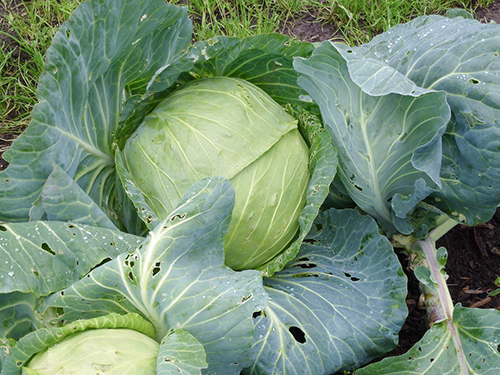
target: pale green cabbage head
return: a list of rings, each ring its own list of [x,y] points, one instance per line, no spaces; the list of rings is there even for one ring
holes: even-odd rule
[[[235,205],[229,230],[225,238],[226,264],[236,270],[255,268],[267,262],[286,248],[298,233],[298,217],[305,204],[309,175],[309,150],[297,127],[297,120],[289,114],[260,88],[244,80],[227,77],[215,77],[193,81],[183,86],[172,93],[149,114],[127,142],[123,151],[126,165],[134,182],[144,194],[147,202],[161,219],[166,217],[176,206],[192,184],[203,178],[214,176],[222,176],[230,180],[236,192]]]
[[[73,334],[34,356],[23,369],[22,375],[93,375],[97,374],[104,375],[156,375],[156,362],[159,350],[159,344],[150,337],[131,329],[93,329]]]

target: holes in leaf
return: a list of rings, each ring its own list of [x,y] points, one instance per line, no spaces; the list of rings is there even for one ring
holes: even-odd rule
[[[46,242],[44,242],[43,244],[42,242],[41,249],[50,254],[54,256],[56,255],[56,254]]]
[[[185,213],[181,214],[179,214],[173,215],[170,219],[171,223],[172,222],[176,220],[182,220],[186,218],[187,214]]]
[[[264,312],[262,311],[257,311],[253,313],[252,316],[254,318],[256,318],[260,316],[264,316],[264,317],[266,316]]]
[[[157,261],[154,266],[152,272],[152,276],[155,277],[161,270],[161,262],[159,261]]]
[[[351,281],[355,282],[360,280],[359,278],[352,276],[351,275],[351,274],[344,272],[344,275],[349,278],[351,279]]]
[[[302,344],[306,342],[305,334],[300,328],[295,326],[291,326],[289,329],[290,332],[296,341]]]
[[[303,242],[313,245],[314,245],[318,242],[320,241],[313,239],[305,239]]]
[[[471,78],[469,81],[470,83],[475,84],[479,84],[479,81],[477,79]]]
[[[71,31],[70,30],[66,30],[66,36],[68,40],[71,38]]]
[[[315,226],[316,231],[318,231],[318,232],[322,230],[323,228],[322,224],[318,223],[316,223]]]
[[[357,190],[361,192],[362,191],[364,190],[359,186],[355,184],[354,186]]]
[[[31,272],[35,275],[33,276],[39,277],[40,275],[38,271],[34,269],[31,269]]]
[[[130,254],[125,258],[124,263],[125,265],[131,268],[133,268],[135,265],[136,260],[137,262],[137,258],[134,254]]]
[[[497,350],[500,354],[500,345],[497,346]]]
[[[434,360],[434,358],[430,358],[429,361],[432,363]]]
[[[319,275],[318,274],[310,273],[305,276],[307,277],[319,277]]]
[[[112,260],[112,258],[111,257],[107,257],[103,259],[102,259],[100,263],[96,264],[95,266],[91,268],[89,272],[108,262]]]
[[[304,269],[308,269],[317,267],[317,265],[313,263],[309,262],[305,262],[305,263],[296,264],[298,265],[296,266]],[[305,258],[308,260],[310,259]]]
[[[250,295],[248,296],[244,296],[241,301],[241,303],[244,303],[249,300],[252,296]]]
[[[1,225],[0,226],[0,231],[6,232],[7,231],[6,227],[5,227]]]
[[[61,291],[60,294],[62,296],[64,296],[64,291]]]
[[[135,277],[132,271],[129,271],[127,275],[129,279],[131,282],[135,282]]]
[[[115,242],[110,242],[109,245],[112,246],[116,246]]]
[[[72,224],[70,224],[69,223],[68,228],[72,229],[77,227],[76,226]]]

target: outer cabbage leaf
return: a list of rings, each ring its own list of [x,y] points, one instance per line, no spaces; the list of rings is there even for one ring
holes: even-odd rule
[[[103,329],[124,328],[133,330],[141,333],[151,338],[154,338],[155,333],[152,325],[137,314],[120,315],[118,314],[110,314],[93,319],[76,321],[61,327],[44,328],[33,332],[21,338],[15,346],[11,350],[5,361],[0,373],[2,375],[20,375],[23,367],[31,358],[34,355],[76,333],[92,329]]]
[[[59,29],[47,54],[45,70],[40,79],[37,92],[39,103],[34,107],[31,124],[4,155],[10,166],[0,174],[0,220],[13,221],[26,221],[33,202],[38,199],[43,185],[52,170],[52,162],[60,166],[111,218],[115,195],[115,170],[112,149],[113,135],[117,127],[122,106],[128,97],[145,92],[148,82],[158,69],[168,63],[188,46],[191,35],[191,24],[187,16],[187,9],[167,4],[161,0],[140,0],[136,1],[118,0],[90,0],[82,3]]]
[[[46,306],[63,307],[65,312],[62,318],[70,321],[78,318],[96,316],[109,312],[139,312],[154,324],[158,341],[171,330],[184,329],[202,343],[205,349],[209,366],[207,373],[228,374],[238,374],[248,363],[253,334],[252,313],[266,305],[267,295],[263,289],[261,273],[254,271],[235,272],[224,266],[223,238],[227,230],[234,201],[234,190],[226,179],[216,177],[199,181],[187,192],[178,208],[158,225],[135,251],[121,256],[95,269],[86,277],[60,293],[56,293],[45,301]]]
[[[37,305],[37,299],[33,293],[26,293],[12,292],[0,296],[0,320],[2,324],[0,327],[0,338],[9,338],[17,340],[26,334],[39,327],[34,312]]]
[[[122,153],[118,148],[115,153],[117,173],[119,180],[123,187],[122,193],[125,194],[120,198],[124,202],[130,202],[138,216],[138,217],[146,226],[150,230],[154,229],[160,222],[160,220],[147,202],[141,191],[133,180],[129,172],[125,166]]]
[[[107,229],[78,224],[57,222],[30,222],[22,223],[0,224],[0,290],[2,294],[16,291],[26,293],[33,293],[36,297],[44,296],[69,286],[81,278],[97,265],[113,258],[124,252],[128,252],[135,248],[143,239],[137,236]]]
[[[428,91],[420,96],[414,96],[413,89],[407,87],[406,83],[400,86],[409,90],[405,95],[394,93],[382,96],[375,96],[365,93],[350,77],[347,63],[335,46],[328,42],[323,42],[309,59],[296,59],[294,65],[296,70],[302,74],[298,82],[320,106],[323,122],[332,135],[333,143],[339,151],[339,176],[350,196],[360,208],[374,217],[390,231],[394,228],[403,233],[411,233],[413,229],[406,219],[408,213],[423,199],[440,187],[441,138],[450,116],[445,93]],[[396,74],[395,79],[402,76]]]
[[[40,204],[48,220],[66,221],[106,228],[113,230],[118,230],[111,220],[100,208],[60,166],[54,164],[52,173],[49,176],[42,189]],[[30,215],[33,221],[33,213],[34,209],[32,209]]]
[[[201,374],[201,369],[205,368],[208,366],[204,349],[202,344],[193,336],[186,331],[182,330],[177,330],[169,333],[162,339],[157,360],[157,375],[190,375]]]
[[[16,342],[14,339],[0,337],[0,372],[3,367],[4,363],[4,362],[9,353],[10,353],[11,349],[15,346]]]
[[[350,77],[368,93],[382,95],[394,92],[394,87],[379,80],[380,65],[385,65],[384,69],[398,72],[408,80],[423,88],[448,92],[447,99],[452,112],[451,120],[443,137],[443,152],[441,173],[442,190],[433,193],[427,202],[471,225],[489,220],[500,202],[500,89],[498,83],[500,76],[500,26],[495,24],[483,24],[475,20],[459,18],[452,19],[439,16],[423,16],[404,24],[396,26],[364,45],[353,48],[339,48],[348,62]]]
[[[264,278],[264,285],[269,297],[268,305],[255,320],[256,333],[254,341],[255,363],[245,371],[250,374],[331,374],[342,369],[353,369],[390,350],[397,344],[399,331],[406,317],[407,309],[405,304],[406,288],[406,278],[389,242],[379,234],[376,223],[368,216],[362,216],[354,210],[339,210],[331,209],[319,215],[295,260],[287,264],[286,268],[269,278]]]
[[[355,372],[356,375],[402,375],[415,374],[442,375],[472,374],[491,375],[498,374],[500,370],[500,355],[498,348],[500,333],[500,312],[495,310],[463,308],[460,304],[455,307],[452,322],[446,321],[433,325],[426,333],[422,339],[418,342],[405,354],[395,357],[389,357],[379,362],[370,365]]]

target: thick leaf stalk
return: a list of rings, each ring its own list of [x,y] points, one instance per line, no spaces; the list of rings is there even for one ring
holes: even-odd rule
[[[442,248],[436,249],[436,241],[458,223],[452,219],[448,219],[431,232],[426,238],[416,241],[411,245],[410,250],[411,267],[415,272],[416,276],[420,282],[420,288],[425,297],[425,303],[429,320],[429,326],[442,321],[451,319],[453,314],[453,303],[446,282],[447,277],[444,268],[447,258],[447,254],[446,249]]]
[[[456,348],[461,374],[469,374],[467,362],[462,346],[458,329],[453,320],[454,306],[449,289],[446,282],[447,278],[444,267],[447,259],[447,250],[442,247],[436,250],[436,241],[443,235],[459,223],[452,219],[448,219],[429,234],[425,239],[414,242],[410,249],[410,258],[413,259],[412,265],[416,276],[420,282],[420,288],[425,297],[425,304],[427,312],[429,326],[442,322],[445,322]]]

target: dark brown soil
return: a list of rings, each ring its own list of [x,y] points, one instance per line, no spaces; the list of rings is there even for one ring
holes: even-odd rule
[[[490,308],[500,309],[500,295],[493,298],[487,295],[496,289],[494,282],[500,275],[500,211],[499,210],[489,223],[472,228],[463,226],[456,227],[438,242],[439,246],[448,248],[449,258],[446,270],[449,276],[448,282],[454,302],[467,307]],[[400,334],[400,344],[390,355],[402,354],[421,338],[427,329],[427,323],[425,309],[419,305],[420,294],[417,282],[411,272],[408,272],[409,282],[409,291],[407,302],[410,313]],[[328,23],[312,14],[304,14],[302,18],[283,24],[280,31],[306,41],[315,42],[326,40],[341,40],[342,38],[334,24]],[[483,22],[495,21],[500,24],[500,0],[498,0],[487,9],[479,9],[476,16]],[[11,32],[5,19],[6,9],[13,11],[20,8],[21,0],[6,0],[7,8],[0,2],[0,31]],[[2,135],[0,142],[0,170],[6,168],[7,164],[1,157],[2,153],[16,136],[16,133]],[[15,41],[7,35],[0,34],[0,44],[6,45],[10,48],[16,48]],[[402,263],[406,265],[406,260],[401,256]],[[16,54],[23,53],[17,50]]]

